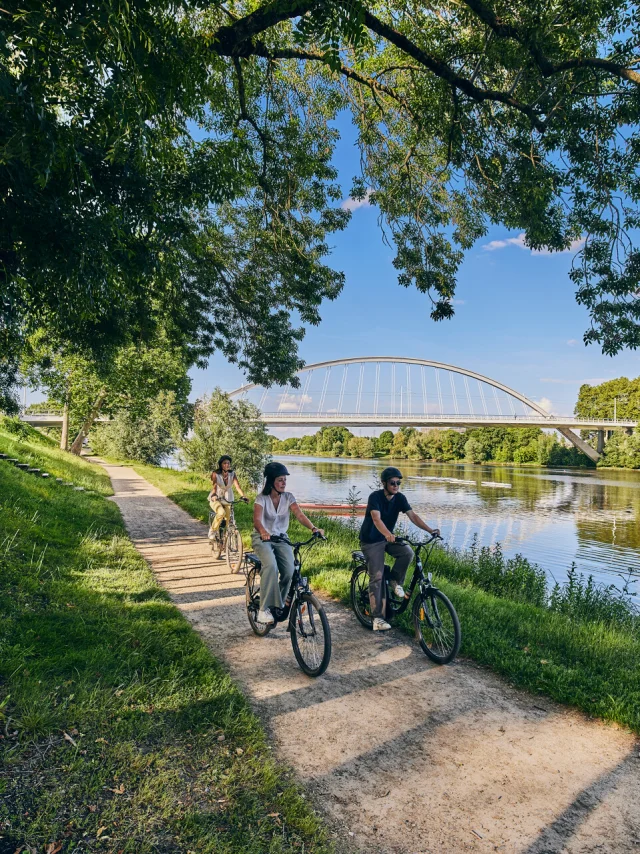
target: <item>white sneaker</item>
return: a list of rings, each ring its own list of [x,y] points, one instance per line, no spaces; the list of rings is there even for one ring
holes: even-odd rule
[[[267,624],[271,624],[275,622],[275,620],[269,608],[260,609],[257,615],[256,620],[257,622]]]
[[[374,618],[373,623],[373,631],[386,631],[392,628],[390,624],[381,618]]]
[[[405,593],[403,588],[399,583],[395,583],[395,586],[392,581],[392,588],[395,595],[399,598],[403,598],[405,597]]]
[[[210,540],[214,540],[215,538],[215,534],[213,531],[209,531],[208,538]]]

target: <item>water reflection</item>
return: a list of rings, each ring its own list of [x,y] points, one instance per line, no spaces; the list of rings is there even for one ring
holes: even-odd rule
[[[424,463],[404,460],[398,463],[405,476],[403,490],[416,510],[431,523],[440,527],[447,541],[459,547],[469,546],[475,533],[481,544],[502,543],[506,554],[521,553],[541,566],[556,580],[564,581],[567,570],[574,560],[580,571],[593,574],[599,581],[619,583],[618,575],[631,571],[640,578],[640,472],[577,471],[522,468],[495,468],[477,465]],[[364,501],[375,484],[381,465],[379,461],[322,459],[305,457],[286,457],[291,472],[290,487],[300,501],[344,501],[351,486],[359,490]]]

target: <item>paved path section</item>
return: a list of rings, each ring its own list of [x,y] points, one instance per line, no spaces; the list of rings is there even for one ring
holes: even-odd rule
[[[332,828],[339,850],[391,854],[457,854],[462,851],[546,854],[550,852],[616,854],[640,851],[640,745],[631,734],[509,687],[500,678],[465,661],[446,667],[433,666],[411,640],[396,632],[374,635],[362,629],[348,609],[328,601],[334,653],[328,672],[317,681],[305,677],[297,667],[288,637],[281,627],[262,640],[252,634],[245,614],[243,576],[229,575],[223,562],[212,560],[204,526],[194,520],[130,468],[106,465],[124,520],[133,541],[171,597],[216,654],[224,660],[273,735],[276,753],[292,768]]]

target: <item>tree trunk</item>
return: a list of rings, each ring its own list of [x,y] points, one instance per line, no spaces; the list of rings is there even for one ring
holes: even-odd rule
[[[67,451],[68,449],[69,416],[69,396],[67,395],[64,402],[63,413],[62,430],[60,444],[60,449]]]
[[[70,448],[71,452],[79,456],[82,449],[83,441],[88,435],[91,428],[99,413],[107,394],[106,388],[103,388],[99,393],[90,412],[73,442]]]

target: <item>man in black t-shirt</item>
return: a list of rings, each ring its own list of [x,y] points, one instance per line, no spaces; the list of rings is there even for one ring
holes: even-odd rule
[[[369,594],[374,631],[386,631],[392,627],[384,620],[385,606],[383,583],[385,552],[396,559],[391,575],[391,581],[395,594],[402,599],[405,595],[402,585],[408,568],[413,558],[413,551],[409,545],[397,543],[393,531],[400,513],[404,512],[415,525],[431,534],[439,534],[439,530],[430,528],[412,509],[406,497],[399,492],[403,474],[396,468],[388,467],[381,474],[383,489],[372,492],[369,497],[364,521],[360,531],[360,543],[368,565],[370,579]]]

